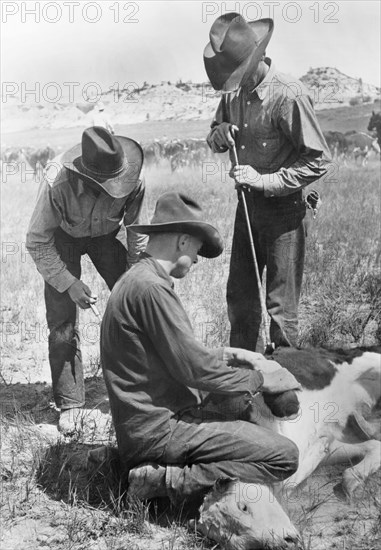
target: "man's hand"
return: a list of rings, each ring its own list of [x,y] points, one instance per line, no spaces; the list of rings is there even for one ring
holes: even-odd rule
[[[226,122],[221,122],[215,129],[213,133],[212,138],[214,144],[217,148],[224,149],[228,148],[229,149],[233,147],[235,143],[234,139],[236,134],[239,130],[237,126]]]
[[[246,368],[251,370],[255,369],[260,362],[265,359],[263,355],[259,353],[254,352],[241,348],[237,348],[225,347],[224,349],[223,360],[226,361],[229,366],[240,368]]]
[[[283,368],[280,364],[273,360],[266,359],[262,354],[240,348],[225,347],[223,357],[229,366],[237,368],[244,368],[259,371],[263,374],[264,382],[258,391],[272,393],[277,393],[289,390],[301,389],[301,386],[293,375],[287,369]]]
[[[240,348],[224,347],[224,359],[228,365],[240,368],[247,368],[252,370],[256,369],[268,373],[282,368],[280,364],[275,361],[266,359],[263,354]]]
[[[285,368],[281,368],[270,372],[262,371],[264,381],[259,391],[263,392],[272,393],[277,393],[284,392],[290,390],[296,390],[301,389],[300,385],[293,375]]]
[[[97,296],[93,296],[91,291],[89,287],[82,282],[81,280],[77,280],[69,287],[68,291],[69,295],[73,302],[77,304],[80,308],[85,309],[89,308],[90,304],[94,304],[97,300]]]
[[[251,189],[259,191],[263,191],[263,184],[261,176],[252,166],[248,165],[235,165],[231,170],[229,174],[235,180],[236,184],[235,189]]]

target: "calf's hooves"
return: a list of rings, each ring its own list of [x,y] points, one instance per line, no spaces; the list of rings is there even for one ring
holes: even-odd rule
[[[349,502],[351,499],[350,495],[348,495],[344,487],[342,482],[340,482],[333,487],[333,491],[336,497],[340,500],[344,502]]]
[[[380,428],[375,426],[366,420],[364,416],[358,411],[354,411],[353,413],[349,415],[347,422],[347,426],[359,439],[363,441],[376,440],[381,441],[381,435]]]

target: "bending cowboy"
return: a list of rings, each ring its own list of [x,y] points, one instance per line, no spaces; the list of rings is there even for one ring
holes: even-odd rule
[[[61,410],[59,429],[68,435],[79,428],[80,410],[85,404],[84,377],[79,342],[77,305],[84,310],[97,301],[91,290],[81,279],[81,256],[87,254],[97,270],[110,289],[127,268],[137,261],[139,254],[145,247],[146,239],[127,229],[127,250],[117,237],[122,224],[128,225],[138,221],[145,190],[144,182],[140,177],[143,160],[142,150],[136,142],[124,136],[112,136],[105,128],[95,127],[83,131],[82,142],[52,161],[48,169],[47,176],[42,182],[27,234],[27,247],[45,281],[45,300],[47,320],[49,331],[49,355],[55,404]]]

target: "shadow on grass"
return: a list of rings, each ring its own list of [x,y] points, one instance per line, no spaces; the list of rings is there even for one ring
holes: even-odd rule
[[[184,526],[189,520],[197,516],[201,500],[193,501],[182,507],[173,507],[168,499],[157,499],[143,503],[127,495],[127,476],[121,467],[116,447],[102,447],[108,450],[101,461],[93,462],[89,456],[89,451],[99,449],[99,445],[92,445],[85,443],[59,441],[47,449],[41,460],[36,476],[37,483],[50,498],[70,504],[80,506],[87,506],[112,513],[117,518],[123,520],[124,528],[130,532],[140,533],[144,531],[146,522],[150,521],[161,527],[171,527],[176,523]]]
[[[54,405],[51,385],[44,383],[19,383],[15,384],[0,384],[0,391],[1,412],[3,416],[10,420],[21,414],[27,417],[36,424],[46,423],[53,424],[57,423],[59,415]],[[103,378],[94,376],[90,378],[85,379],[86,405],[86,409],[97,410],[104,414],[109,413],[109,402]]]

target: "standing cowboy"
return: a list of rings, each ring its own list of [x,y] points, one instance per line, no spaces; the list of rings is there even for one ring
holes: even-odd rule
[[[326,174],[329,161],[329,151],[317,121],[311,98],[301,82],[277,71],[270,59],[265,57],[265,51],[273,31],[273,22],[270,18],[247,23],[238,13],[229,13],[215,20],[210,32],[210,41],[204,51],[205,68],[213,87],[224,92],[207,138],[208,144],[215,153],[222,153],[237,145],[238,163],[231,172],[238,188],[247,190],[247,203],[260,275],[266,265],[267,309],[271,318],[270,335],[276,346],[293,346],[297,344],[298,326],[298,307],[303,273],[306,231],[306,206],[302,189]],[[231,328],[230,345],[256,350],[261,320],[259,293],[256,282],[242,200],[238,200],[227,291],[228,312]]]
[[[81,256],[87,254],[110,289],[127,268],[137,261],[140,253],[145,247],[145,237],[127,230],[127,251],[117,237],[122,222],[126,225],[138,222],[144,194],[144,183],[140,178],[143,156],[141,148],[135,141],[123,136],[113,136],[104,128],[94,127],[83,131],[82,142],[54,160],[48,168],[47,176],[42,182],[28,231],[26,245],[45,281],[45,299],[47,320],[49,331],[49,357],[55,403],[61,410],[59,429],[66,434],[77,430],[80,416],[80,409],[85,403],[84,379],[79,343],[77,306],[85,310],[97,301],[91,290],[81,279]]]

